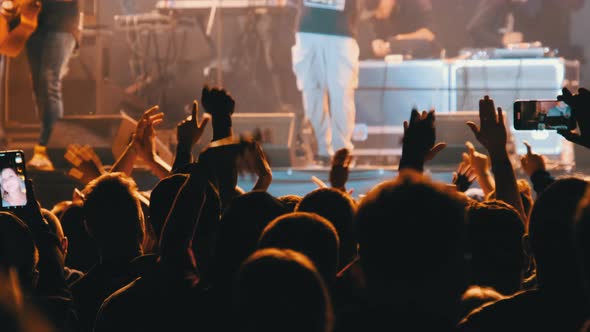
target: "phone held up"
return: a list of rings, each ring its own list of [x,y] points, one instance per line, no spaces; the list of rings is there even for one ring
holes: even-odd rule
[[[4,210],[8,210],[22,208],[27,205],[26,179],[27,179],[25,164],[25,157],[23,151],[19,150],[12,150],[10,151],[0,151],[0,195],[2,200],[1,209]]]
[[[555,100],[517,100],[514,104],[514,128],[517,130],[572,130],[576,128],[576,123],[572,116],[572,111],[570,107],[563,102]]]

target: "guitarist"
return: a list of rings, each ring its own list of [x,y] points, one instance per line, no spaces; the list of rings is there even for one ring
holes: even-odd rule
[[[38,28],[27,42],[26,49],[31,72],[34,96],[37,110],[42,119],[39,143],[35,146],[33,158],[27,163],[27,167],[38,170],[49,171],[55,170],[48,156],[46,146],[55,121],[63,116],[62,87],[62,80],[67,71],[69,61],[80,39],[81,32],[80,27],[80,10],[78,0],[41,0],[42,10],[40,15]]]

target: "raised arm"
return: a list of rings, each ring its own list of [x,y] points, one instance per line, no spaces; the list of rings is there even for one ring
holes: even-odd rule
[[[195,257],[192,248],[192,242],[194,235],[206,197],[206,187],[207,181],[204,169],[197,164],[179,191],[175,199],[162,231],[160,243],[162,262],[170,269],[185,278],[192,278],[195,283],[198,279]]]
[[[546,190],[546,188],[554,182],[555,182],[555,178],[546,170],[545,161],[543,156],[533,153],[532,148],[528,142],[524,142],[527,149],[527,154],[521,157],[521,166],[524,172],[529,176],[534,188],[535,192],[539,195]]]
[[[466,157],[476,176],[477,181],[485,195],[486,196],[495,190],[495,182],[493,177],[490,171],[491,165],[490,160],[487,155],[481,153],[476,151],[475,147],[471,142],[467,141],[466,146],[468,150],[468,153],[464,154],[464,158]]]
[[[480,143],[487,149],[491,159],[492,170],[496,181],[496,198],[505,202],[513,206],[520,214],[524,222],[527,215],[524,210],[523,204],[519,192],[514,171],[506,149],[507,141],[507,133],[505,125],[503,112],[501,108],[496,109],[493,101],[487,95],[479,102],[480,127],[471,121],[467,123]]]

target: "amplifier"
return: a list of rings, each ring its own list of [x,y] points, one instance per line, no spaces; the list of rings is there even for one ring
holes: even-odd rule
[[[248,134],[256,137],[263,149],[271,166],[276,167],[282,167],[303,166],[307,164],[311,156],[307,155],[299,155],[296,153],[295,130],[295,113],[236,113],[232,117],[233,129],[234,135]],[[212,139],[213,135],[210,124],[205,130],[199,143],[197,144],[195,152],[199,152],[206,147]]]

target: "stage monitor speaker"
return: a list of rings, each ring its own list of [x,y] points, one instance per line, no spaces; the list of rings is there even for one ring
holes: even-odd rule
[[[72,166],[65,160],[64,155],[69,145],[73,143],[81,145],[88,145],[92,147],[105,165],[112,165],[123,152],[130,141],[137,123],[135,120],[124,114],[116,115],[76,116],[65,117],[57,121],[48,142],[48,153],[56,168],[66,169]],[[160,139],[156,138],[156,151],[163,160],[172,165],[174,156],[170,150]]]
[[[296,155],[295,142],[295,113],[236,113],[232,116],[233,130],[235,135],[249,134],[257,138],[263,149],[271,166],[276,167],[285,167],[302,166],[307,163],[307,157]],[[198,151],[202,150],[212,139],[212,131],[209,125],[200,141],[200,145],[196,147]]]
[[[447,147],[438,154],[433,160],[428,163],[429,166],[435,166],[449,168],[455,168],[462,160],[462,154],[467,151],[465,143],[468,141],[472,142],[478,151],[483,153],[487,153],[486,151],[477,140],[471,130],[465,123],[471,121],[479,124],[479,111],[460,111],[460,112],[436,114],[436,142],[446,142]]]

